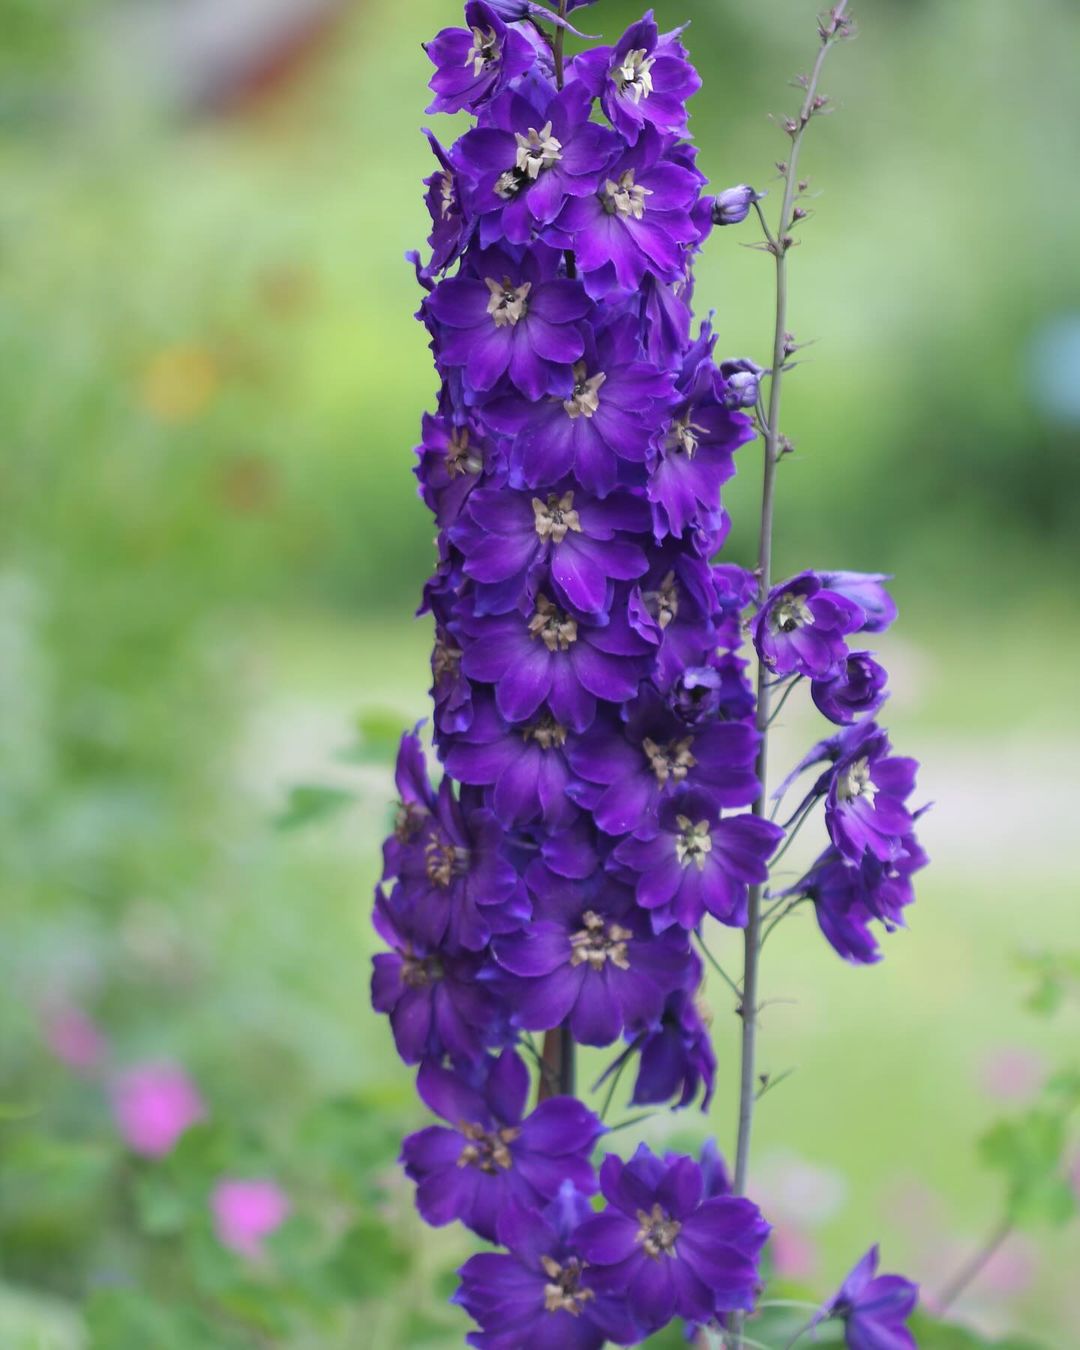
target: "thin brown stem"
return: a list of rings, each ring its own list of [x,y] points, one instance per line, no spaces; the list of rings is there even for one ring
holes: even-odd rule
[[[943,1288],[937,1299],[937,1310],[941,1313],[945,1313],[970,1284],[975,1281],[999,1249],[1012,1233],[1014,1225],[1011,1219],[1006,1218],[997,1225],[981,1248],[970,1258]]]
[[[765,224],[766,241],[775,263],[775,302],[772,365],[764,433],[762,494],[757,563],[759,604],[765,602],[772,580],[775,473],[781,449],[780,416],[782,384],[787,353],[785,349],[788,299],[787,254],[792,242],[789,233],[798,181],[797,168],[803,135],[820,105],[817,101],[818,82],[828,50],[846,31],[845,11],[849,0],[838,0],[820,27],[821,43],[811,74],[806,80],[804,100],[797,121],[789,125],[792,146],[784,172],[784,188],[777,228],[771,236]],[[759,1004],[759,958],[761,945],[763,884],[750,887],[747,924],[744,934],[744,961],[739,1105],[734,1187],[736,1195],[746,1194],[756,1091],[756,1039]],[[757,728],[761,737],[756,769],[761,791],[752,812],[761,818],[766,812],[769,726],[771,698],[769,672],[760,662],[757,675]],[[732,1324],[738,1346],[742,1341],[743,1314],[735,1314]]]

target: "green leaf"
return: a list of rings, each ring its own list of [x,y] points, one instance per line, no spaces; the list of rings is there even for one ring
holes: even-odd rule
[[[908,1323],[920,1350],[1049,1350],[1026,1338],[1011,1336],[1003,1340],[988,1340],[966,1328],[946,1324],[931,1318],[920,1310]]]
[[[88,1331],[88,1350],[182,1350],[205,1350],[212,1345],[215,1350],[231,1350],[244,1344],[218,1326],[213,1326],[193,1309],[172,1305],[134,1289],[108,1289],[95,1291],[86,1305],[86,1319]]]
[[[285,807],[273,820],[274,829],[283,831],[295,829],[328,819],[337,814],[356,800],[356,794],[350,790],[326,785],[298,785],[290,790]]]
[[[339,1297],[354,1300],[369,1298],[385,1293],[409,1269],[410,1257],[391,1231],[375,1215],[366,1215],[348,1230],[327,1264],[324,1274]]]
[[[167,1177],[158,1172],[149,1172],[137,1178],[134,1188],[134,1199],[140,1227],[149,1235],[162,1236],[179,1233],[188,1221],[189,1207],[187,1200]]]
[[[1016,959],[1020,969],[1033,977],[1033,984],[1026,1000],[1026,1006],[1037,1015],[1050,1017],[1055,1014],[1068,998],[1080,999],[1080,953],[1043,952],[1039,953],[1024,953]]]
[[[335,757],[341,762],[359,764],[369,764],[374,763],[391,764],[395,761],[402,734],[402,720],[400,714],[386,710],[369,710],[359,715],[355,721],[357,740]]]
[[[1046,1222],[1057,1225],[1064,1223],[1076,1212],[1077,1203],[1074,1191],[1063,1173],[1066,1141],[1066,1114],[1061,1111],[1050,1111],[1039,1107],[1016,1119],[1000,1121],[983,1136],[979,1148],[984,1163],[1005,1175],[1007,1189],[1006,1209],[1009,1218],[1018,1223]]]

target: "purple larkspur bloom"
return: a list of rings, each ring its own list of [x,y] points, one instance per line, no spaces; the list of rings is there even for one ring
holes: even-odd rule
[[[692,992],[684,988],[675,991],[669,996],[658,1023],[644,1033],[640,1042],[638,1071],[631,1099],[632,1105],[651,1105],[670,1101],[679,1096],[672,1109],[687,1108],[702,1091],[701,1110],[707,1111],[712,1097],[716,1070],[716,1060],[709,1031]]]
[[[399,1055],[406,1064],[415,1064],[426,1058],[439,1059],[445,1054],[459,1062],[479,1059],[485,1046],[499,1042],[498,1007],[477,979],[482,959],[472,952],[452,953],[430,945],[415,931],[414,914],[380,891],[375,900],[374,927],[391,949],[373,956],[372,1003],[376,1011],[388,1015]]]
[[[590,1265],[590,1279],[599,1291],[625,1295],[631,1314],[650,1330],[660,1329],[676,1315],[697,1322],[707,1322],[719,1313],[753,1307],[758,1283],[758,1257],[770,1231],[757,1206],[747,1199],[724,1196],[705,1198],[701,1166],[691,1157],[669,1155],[660,1160],[643,1144],[628,1163],[608,1154],[600,1168],[600,1188],[608,1204],[604,1211],[585,1221],[577,1231],[578,1247]]]
[[[761,376],[765,373],[764,369],[750,358],[736,358],[722,361],[719,368],[723,384],[723,401],[728,409],[753,408],[759,398]]]
[[[494,959],[511,978],[500,982],[516,1022],[526,1030],[547,1030],[566,1023],[580,1044],[610,1046],[629,1024],[654,1021],[661,1013],[666,996],[683,982],[688,956],[686,937],[676,930],[654,935],[646,917],[634,904],[632,894],[608,876],[576,884],[554,874],[541,864],[531,866],[526,877],[535,902],[533,917],[525,930],[497,939],[493,945]]]
[[[675,923],[687,930],[695,929],[707,912],[728,926],[745,927],[749,885],[767,880],[768,861],[784,831],[770,821],[748,814],[723,817],[713,797],[697,789],[680,792],[663,802],[659,810],[656,833],[650,838],[626,838],[616,846],[612,858],[637,875],[637,903],[651,912],[653,926],[659,931]]]
[[[629,27],[614,47],[599,47],[576,57],[571,65],[574,77],[583,81],[599,99],[608,119],[630,144],[635,143],[644,129],[650,126],[662,132],[679,134],[686,130],[687,120],[686,101],[700,88],[701,80],[688,60],[679,29],[661,36],[650,9],[642,19]]]
[[[454,1298],[482,1328],[467,1337],[467,1343],[481,1350],[518,1350],[525,1345],[534,1350],[599,1350],[610,1341],[630,1345],[642,1339],[642,1332],[627,1312],[624,1300],[597,1292],[590,1283],[588,1270],[576,1248],[573,1232],[593,1213],[587,1198],[566,1182],[557,1196],[543,1211],[529,1210],[512,1200],[497,1220],[498,1239],[507,1253],[482,1253],[471,1258],[459,1271],[462,1283]]]
[[[640,543],[626,536],[648,530],[649,518],[643,502],[627,494],[614,494],[600,501],[570,484],[542,494],[505,489],[482,489],[473,495],[459,524],[451,532],[451,538],[464,555],[463,572],[477,583],[477,612],[500,613],[534,600],[538,587],[549,575],[555,599],[584,616],[605,614],[610,608],[616,581],[632,581],[647,571],[648,561]]]
[[[525,722],[533,718],[545,702],[558,723],[575,731],[584,731],[593,721],[598,700],[621,703],[635,695],[651,647],[625,618],[625,604],[613,603],[609,622],[599,627],[574,618],[541,593],[530,615],[514,614],[472,621],[470,631],[472,640],[463,657],[463,669],[468,678],[495,685],[495,701],[500,712],[508,721]]]
[[[650,570],[630,594],[629,620],[636,630],[658,644],[654,681],[664,693],[688,666],[704,665],[718,644],[719,636],[714,620],[717,614],[717,597],[709,564],[678,541],[670,538],[650,551]]]
[[[504,239],[514,244],[527,244],[537,230],[554,222],[567,199],[597,192],[607,165],[619,151],[619,140],[610,130],[588,120],[592,98],[582,84],[573,81],[557,93],[534,89],[535,99],[510,89],[488,107],[482,125],[466,133],[455,146],[454,159],[470,181],[469,210],[478,217],[480,244],[485,247]]]
[[[668,693],[669,702],[676,714],[690,725],[718,720],[735,721],[753,717],[754,693],[746,674],[748,663],[732,653],[725,653],[706,666],[690,666],[678,676]]]
[[[565,1180],[587,1195],[596,1191],[596,1180],[589,1157],[605,1126],[580,1102],[569,1097],[551,1097],[525,1115],[530,1076],[524,1064],[512,1050],[506,1050],[497,1058],[489,1059],[467,1075],[425,1061],[418,1074],[417,1088],[426,1105],[449,1125],[428,1127],[404,1139],[402,1157],[406,1173],[417,1185],[416,1204],[425,1221],[437,1227],[458,1220],[483,1237],[495,1241],[497,1217],[513,1199],[532,1209],[554,1198]]]
[[[539,817],[550,830],[572,824],[579,812],[566,792],[572,777],[566,754],[567,728],[558,722],[545,711],[524,724],[510,725],[501,715],[490,697],[477,700],[470,728],[449,740],[444,757],[447,773],[460,782],[491,790],[490,800],[497,820],[507,829],[528,824]]]
[[[460,800],[454,793],[450,778],[442,779],[432,810],[400,843],[396,868],[401,894],[394,897],[395,906],[412,910],[410,922],[416,934],[432,948],[444,944],[476,951],[484,947],[494,932],[516,928],[528,913],[527,898],[516,871],[503,852],[503,830],[490,809],[472,803],[463,792]]]
[[[753,767],[760,736],[745,723],[701,723],[692,727],[678,717],[652,686],[644,686],[637,700],[621,714],[600,716],[590,729],[569,747],[570,764],[583,783],[570,793],[580,803],[588,806],[600,828],[609,834],[654,833],[656,813],[661,802],[685,786],[699,787],[723,807],[750,806],[760,789]]]
[[[560,257],[557,251],[536,246],[519,259],[500,249],[482,250],[468,258],[468,271],[439,282],[425,302],[425,310],[436,322],[439,359],[449,367],[462,367],[467,384],[474,393],[490,391],[504,376],[527,397],[535,400],[548,393],[570,395],[572,388],[571,368],[586,350],[579,323],[590,310],[590,302],[580,282],[557,274]]]
[[[686,247],[699,241],[699,230],[691,214],[703,181],[701,173],[667,157],[665,139],[651,129],[609,166],[607,175],[594,193],[569,200],[545,238],[559,246],[572,249],[590,295],[602,299],[617,288],[635,292],[648,272],[664,282],[674,282],[684,273]]]
[[[918,1304],[919,1290],[916,1284],[898,1275],[877,1275],[879,1249],[876,1243],[861,1259],[847,1276],[837,1294],[818,1314],[814,1321],[815,1325],[827,1320],[838,1319],[844,1323],[845,1343],[849,1350],[916,1350],[916,1340],[905,1324]]]
[[[382,881],[399,875],[403,848],[415,840],[435,809],[435,794],[429,778],[423,747],[418,733],[421,723],[411,732],[404,733],[401,738],[395,764],[395,784],[398,796],[395,811],[394,828],[383,844],[383,865]]]
[[[472,687],[461,671],[461,650],[457,637],[437,623],[436,636],[431,659],[433,682],[431,692],[435,708],[435,724],[442,734],[466,731],[473,721]]]
[[[587,491],[603,498],[613,491],[628,466],[643,466],[662,426],[672,386],[670,377],[640,357],[637,324],[631,315],[620,315],[589,337],[584,354],[569,373],[572,385],[567,397],[558,396],[536,403],[526,403],[519,397],[504,397],[484,406],[484,415],[495,428],[513,438],[510,460],[511,481],[520,486],[552,486],[571,473]]]
[[[476,109],[505,89],[510,82],[530,68],[534,59],[533,48],[521,32],[508,27],[497,7],[480,0],[469,0],[465,7],[466,29],[446,28],[424,47],[436,69],[428,85],[436,96],[427,113],[452,113],[467,109]]]
[[[881,632],[886,630],[896,618],[897,606],[883,584],[891,579],[888,574],[845,571],[823,571],[818,573],[824,585],[829,589],[844,596],[858,605],[864,612],[864,621],[858,632]]]
[[[883,862],[893,859],[903,850],[903,840],[912,830],[914,818],[904,803],[915,787],[918,763],[914,758],[893,756],[888,736],[873,722],[858,724],[853,730],[858,734],[843,738],[843,752],[833,768],[826,798],[826,823],[831,838],[840,851],[854,861],[860,861],[866,852]]]
[[[860,629],[865,617],[864,611],[854,601],[826,587],[818,573],[806,571],[772,588],[753,622],[753,639],[760,658],[768,669],[780,677],[796,673],[820,679],[833,675],[847,656],[846,636]]]
[[[485,471],[490,475],[495,468],[496,460],[490,445],[473,421],[466,420],[457,425],[442,415],[425,414],[422,423],[422,443],[417,449],[418,462],[414,470],[419,480],[421,496],[441,528],[446,528],[457,518],[467,497],[481,481]]]
[[[435,136],[428,130],[425,134],[439,167],[423,182],[426,189],[425,200],[432,222],[432,228],[427,241],[432,254],[426,266],[418,266],[418,275],[422,282],[428,282],[453,264],[461,255],[469,241],[471,226],[463,210],[457,174],[447,154]]]
[[[649,500],[657,506],[658,538],[668,532],[679,537],[696,523],[699,513],[715,511],[720,505],[720,487],[735,473],[734,452],[754,436],[750,419],[726,406],[720,374],[712,359],[715,338],[706,324],[684,360],[677,387],[678,401],[672,410],[662,443],[659,459],[648,485]]]
[[[828,678],[812,680],[811,696],[815,705],[825,717],[837,724],[850,724],[863,717],[877,712],[888,697],[885,688],[888,678],[886,670],[875,660],[870,652],[853,652],[848,655],[838,671]]]

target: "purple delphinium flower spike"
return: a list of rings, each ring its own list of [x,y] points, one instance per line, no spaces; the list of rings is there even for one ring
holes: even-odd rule
[[[913,818],[904,802],[914,789],[918,763],[913,758],[892,756],[888,736],[872,722],[858,724],[855,735],[845,739],[844,752],[837,761],[832,772],[826,799],[826,823],[834,843],[849,858],[858,862],[867,851],[882,862],[896,857],[902,847],[902,838],[912,830]]]
[[[721,818],[720,809],[709,795],[690,789],[664,801],[658,813],[657,832],[650,839],[627,837],[613,850],[613,860],[637,875],[636,890],[638,904],[650,911],[654,928],[659,932],[674,923],[688,930],[696,928],[706,913],[731,926],[746,926],[747,886],[767,879],[767,862],[784,833],[776,824],[749,814]]]
[[[707,1024],[691,990],[682,988],[669,995],[658,1023],[644,1032],[640,1038],[638,1072],[631,1098],[632,1105],[651,1105],[670,1101],[678,1095],[672,1109],[682,1109],[692,1104],[701,1090],[701,1111],[707,1111],[712,1097],[716,1067],[716,1061]]]
[[[822,1309],[814,1320],[815,1325],[834,1318],[842,1320],[847,1350],[915,1350],[916,1340],[905,1324],[917,1306],[919,1291],[916,1284],[898,1275],[877,1275],[879,1249],[875,1243],[847,1276],[835,1297]]]
[[[888,679],[887,671],[867,652],[855,652],[849,654],[836,673],[826,678],[813,680],[811,684],[811,696],[816,707],[829,720],[839,724],[849,724],[877,712],[888,696],[884,689]]]
[[[417,1183],[417,1205],[424,1219],[436,1227],[458,1220],[480,1235],[494,1242],[499,1213],[513,1198],[531,1208],[553,1199],[566,1179],[588,1195],[597,1189],[589,1155],[605,1127],[575,1098],[551,1097],[526,1115],[529,1074],[515,1052],[507,1050],[467,1076],[427,1062],[420,1067],[417,1089],[429,1108],[449,1126],[431,1126],[405,1139],[401,1155],[407,1175]]]
[[[631,1314],[649,1330],[659,1329],[675,1315],[697,1322],[707,1322],[719,1313],[752,1308],[757,1290],[757,1258],[770,1230],[756,1206],[748,1200],[729,1197],[704,1198],[703,1170],[693,1158],[670,1155],[660,1160],[643,1144],[628,1163],[609,1154],[600,1168],[600,1186],[608,1208],[583,1223],[577,1232],[578,1247],[590,1265],[590,1279],[599,1291],[625,1295]]]
[[[468,1336],[467,1343],[481,1350],[518,1350],[526,1345],[534,1350],[599,1350],[610,1341],[623,1345],[640,1342],[644,1332],[630,1317],[623,1299],[598,1292],[591,1284],[587,1264],[582,1260],[575,1243],[575,1230],[593,1213],[587,1199],[569,1183],[564,1183],[557,1197],[542,1211],[528,1209],[511,1200],[497,1222],[498,1239],[508,1252],[474,1255],[459,1271],[462,1283],[454,1298],[483,1329]]]

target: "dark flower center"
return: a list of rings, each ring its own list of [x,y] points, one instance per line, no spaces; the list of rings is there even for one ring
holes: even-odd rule
[[[440,958],[436,955],[423,958],[417,957],[409,951],[402,953],[402,967],[401,974],[403,983],[409,988],[416,989],[427,987],[441,979],[444,973]]]
[[[538,498],[534,497],[532,501],[535,529],[540,539],[551,539],[554,544],[562,543],[568,531],[582,532],[578,512],[573,509],[574,492],[570,490],[559,499],[553,494],[549,494],[546,505]]]
[[[479,1123],[462,1122],[458,1127],[458,1131],[468,1141],[457,1159],[457,1167],[473,1166],[490,1175],[496,1174],[500,1170],[509,1170],[513,1161],[509,1146],[521,1133],[520,1127],[508,1127],[498,1130],[488,1130]]]
[[[563,406],[572,420],[582,416],[591,418],[599,407],[599,391],[607,377],[603,371],[589,378],[587,368],[583,361],[577,361],[573,367],[575,383],[570,399],[563,400]]]
[[[416,836],[426,819],[427,813],[417,802],[398,802],[395,818],[394,832],[397,839],[403,843],[407,843]]]
[[[581,1314],[584,1304],[595,1297],[594,1290],[579,1286],[584,1264],[576,1258],[571,1258],[562,1266],[546,1254],[539,1259],[549,1282],[544,1287],[545,1308],[547,1312],[565,1311],[575,1317]]]
[[[678,616],[679,602],[678,590],[674,570],[667,573],[662,580],[658,590],[643,592],[642,597],[651,614],[656,618],[661,630],[665,629]]]
[[[532,740],[544,751],[560,747],[566,742],[567,729],[560,724],[549,714],[544,714],[539,720],[525,727],[522,733],[523,740],[527,743]]]
[[[458,427],[452,432],[446,452],[446,468],[450,478],[465,474],[477,474],[483,469],[483,459],[476,449],[470,446],[470,433],[466,427]]]
[[[444,888],[449,886],[455,875],[460,875],[468,869],[469,854],[467,849],[456,846],[439,833],[425,844],[425,868],[427,877],[433,884]]]
[[[685,868],[694,863],[700,871],[704,869],[706,857],[711,851],[712,847],[710,824],[707,819],[694,823],[687,816],[680,814],[675,817],[680,833],[676,839],[676,854],[678,862]]]
[[[640,1225],[636,1238],[648,1255],[657,1259],[663,1255],[673,1256],[677,1236],[681,1230],[681,1223],[669,1217],[658,1203],[654,1203],[651,1212],[638,1210],[636,1216]]]
[[[636,104],[654,92],[651,71],[656,58],[647,56],[646,49],[636,49],[627,54],[620,65],[612,69],[611,76],[618,91]]]
[[[444,638],[440,636],[436,641],[432,656],[432,665],[433,677],[437,683],[447,677],[456,677],[459,669],[462,653],[460,649],[452,645]]]
[[[645,213],[645,199],[653,191],[634,183],[634,169],[624,171],[617,181],[608,178],[599,192],[599,198],[606,214],[641,220]]]
[[[685,454],[688,459],[693,459],[698,447],[698,432],[704,432],[705,428],[690,421],[692,414],[689,409],[682,417],[673,421],[668,430],[665,447],[670,452]]]
[[[672,741],[662,747],[648,737],[642,741],[642,748],[659,784],[663,785],[670,781],[677,783],[685,781],[690,769],[698,763],[691,752],[693,735],[677,741]]]
[[[531,282],[526,282],[515,288],[509,278],[504,276],[500,283],[489,277],[484,278],[485,284],[489,290],[490,294],[487,310],[494,320],[496,327],[515,326],[528,312],[528,296],[532,286]]]
[[[814,617],[805,596],[796,592],[784,592],[773,604],[770,611],[768,622],[774,632],[790,633],[800,628],[813,625]]]
[[[558,651],[565,652],[577,639],[577,624],[575,620],[559,611],[553,603],[541,594],[536,600],[536,610],[527,628],[532,638],[540,638],[549,651],[554,652]]]
[[[570,963],[573,968],[587,962],[593,970],[598,971],[609,961],[617,968],[624,971],[631,969],[626,946],[634,938],[631,931],[614,922],[607,922],[593,911],[589,910],[582,915],[583,928],[569,937],[572,951]]]
[[[475,27],[471,29],[473,41],[463,64],[473,66],[474,79],[478,77],[498,62],[500,54],[500,46],[496,32],[492,29]]]

